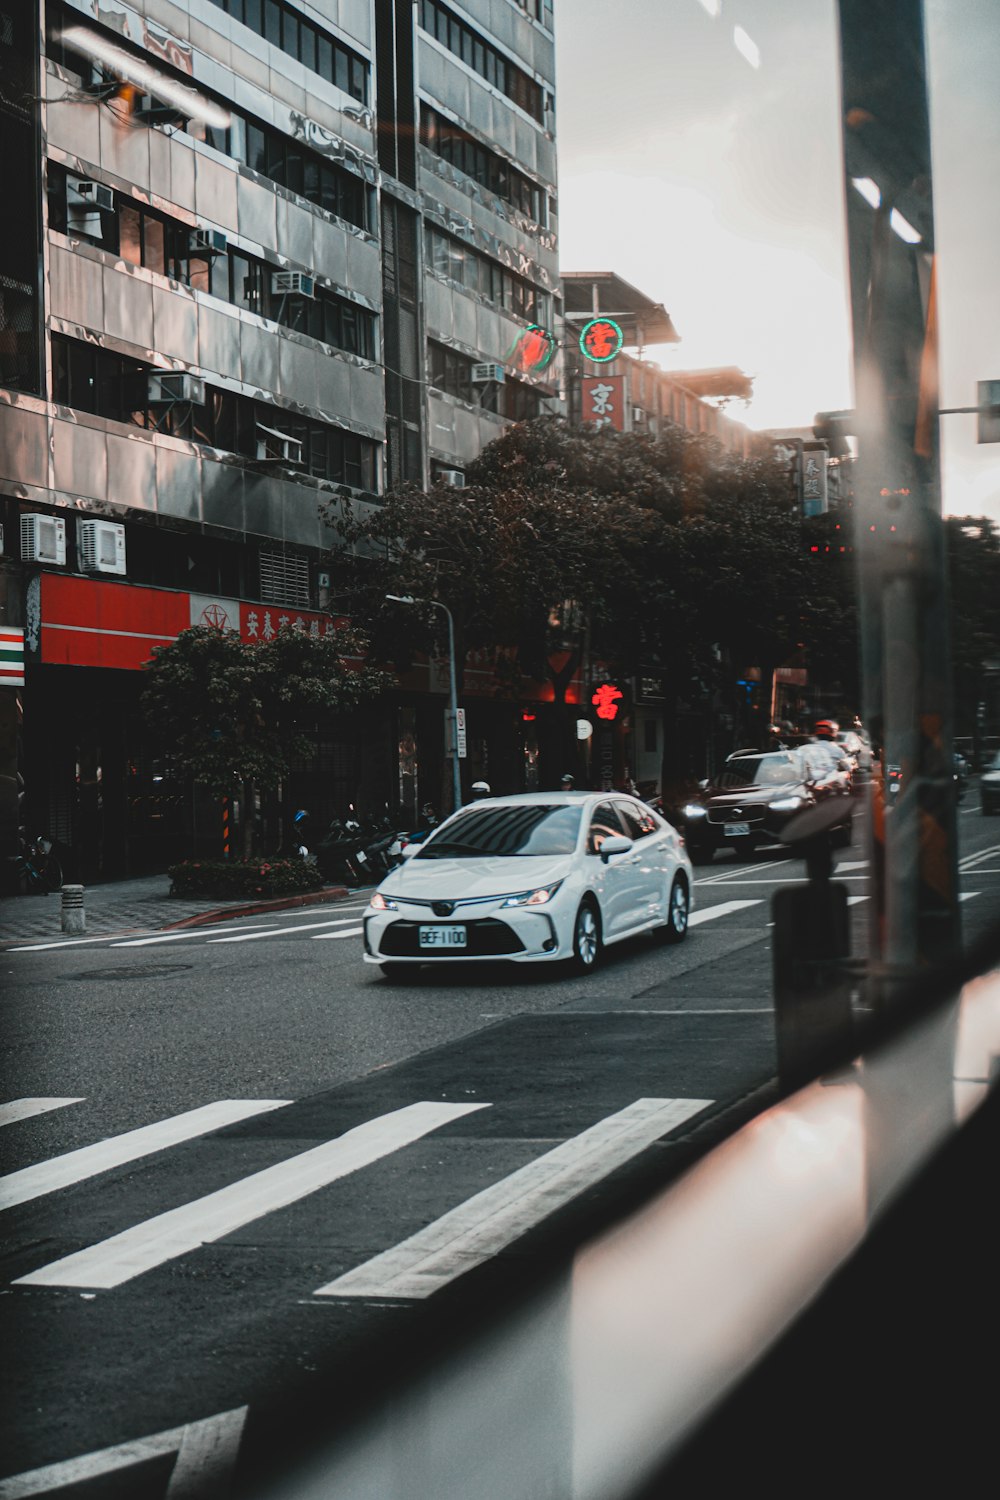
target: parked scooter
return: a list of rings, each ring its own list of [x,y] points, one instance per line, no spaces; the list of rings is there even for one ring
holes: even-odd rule
[[[366,839],[359,822],[353,815],[347,819],[333,818],[325,836],[316,847],[316,864],[325,881],[332,883],[340,881],[353,885],[369,883],[374,877],[369,865],[365,847]]]

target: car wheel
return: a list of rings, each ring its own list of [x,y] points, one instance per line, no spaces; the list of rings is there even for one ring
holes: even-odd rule
[[[596,968],[600,960],[602,949],[600,915],[595,903],[588,899],[582,902],[576,915],[573,938],[573,967],[579,973],[590,973]]]
[[[673,944],[683,940],[688,930],[690,898],[686,881],[680,876],[676,876],[673,882],[669,896],[667,921],[654,929],[654,936],[661,942]]]
[[[380,964],[380,969],[384,978],[391,983],[401,983],[412,981],[418,972],[420,965],[407,963]]]

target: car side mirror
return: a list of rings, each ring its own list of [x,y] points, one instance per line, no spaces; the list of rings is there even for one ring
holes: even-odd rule
[[[604,839],[599,851],[602,862],[607,863],[612,856],[621,855],[629,852],[633,846],[633,839],[619,835],[613,835]]]

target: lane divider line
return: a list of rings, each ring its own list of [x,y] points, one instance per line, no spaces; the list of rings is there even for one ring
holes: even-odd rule
[[[698,909],[689,916],[689,926],[694,926],[761,904],[761,898],[734,900],[720,903],[712,907]]]

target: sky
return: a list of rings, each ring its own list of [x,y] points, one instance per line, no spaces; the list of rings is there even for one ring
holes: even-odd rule
[[[732,403],[728,412],[753,428],[809,426],[817,412],[853,406],[841,166],[834,0],[562,0],[556,7],[560,246],[566,271],[614,270],[669,311],[682,343],[647,348],[646,355],[670,371],[736,364],[756,380],[751,404]],[[1000,279],[995,272],[1000,229],[1000,0],[926,0],[939,268],[942,408],[975,405],[977,380],[1000,379]],[[975,416],[942,417],[943,505],[947,513],[1000,515],[1000,444],[977,445]]]

